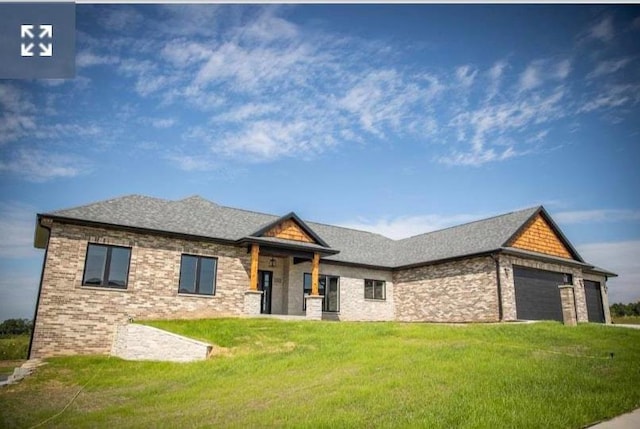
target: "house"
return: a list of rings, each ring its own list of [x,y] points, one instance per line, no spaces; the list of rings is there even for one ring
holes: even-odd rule
[[[133,195],[38,215],[34,246],[45,250],[30,357],[76,354],[109,353],[116,328],[132,319],[169,318],[194,318],[270,314],[332,320],[427,322],[491,322],[525,320],[558,320],[566,323],[589,322],[610,323],[606,287],[607,278],[616,275],[585,262],[543,207],[535,207],[396,241],[378,234],[301,220],[295,213],[277,216],[221,206],[196,196],[176,201]]]

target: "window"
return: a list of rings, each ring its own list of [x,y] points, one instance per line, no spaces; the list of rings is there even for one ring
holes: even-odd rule
[[[386,300],[386,283],[385,281],[365,279],[364,295],[365,299]]]
[[[106,245],[92,244],[88,244],[82,284],[86,286],[95,286],[111,288],[126,289],[127,283],[131,251],[130,248]]]
[[[318,280],[318,289],[319,295],[323,296],[323,312],[339,312],[339,277],[333,276],[319,275]],[[311,273],[305,273],[303,279],[303,292],[304,296],[311,294]],[[306,310],[306,300],[303,299],[303,310]]]
[[[188,255],[182,255],[181,264],[179,286],[179,293],[207,295],[215,295],[217,260],[216,258]]]

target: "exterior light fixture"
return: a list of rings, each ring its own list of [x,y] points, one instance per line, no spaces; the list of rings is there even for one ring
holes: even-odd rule
[[[276,261],[274,257],[271,257],[269,262],[269,266],[272,267],[276,267]]]

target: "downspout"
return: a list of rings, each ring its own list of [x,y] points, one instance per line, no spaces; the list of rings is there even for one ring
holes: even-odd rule
[[[39,306],[41,294],[46,263],[48,254],[49,242],[51,235],[51,228],[43,225],[42,226],[41,219],[38,219],[38,225],[48,231],[47,240],[43,262],[42,267],[40,280],[36,303],[33,320],[33,323],[31,332],[27,358],[31,359],[32,348],[36,326],[36,321],[38,313]]]
[[[500,271],[499,258],[497,254],[492,254],[491,256],[495,263],[496,271],[497,286],[498,304],[498,309],[499,321],[502,322],[503,320],[503,316],[502,293],[501,282]]]

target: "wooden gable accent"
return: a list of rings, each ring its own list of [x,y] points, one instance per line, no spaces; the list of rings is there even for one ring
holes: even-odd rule
[[[293,219],[286,219],[263,234],[266,237],[274,237],[289,240],[311,243],[315,243],[315,240],[306,233]]]
[[[545,254],[571,259],[573,259],[571,252],[563,242],[563,241],[555,232],[547,220],[539,213],[510,244],[513,247]]]

